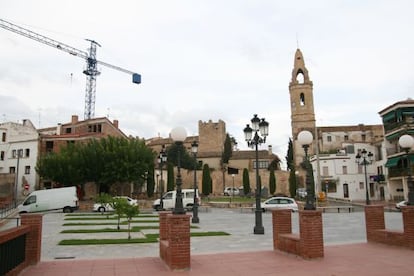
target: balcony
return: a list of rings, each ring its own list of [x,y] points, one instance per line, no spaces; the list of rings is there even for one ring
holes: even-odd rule
[[[388,174],[390,178],[397,177],[407,177],[408,175],[408,173],[407,168],[395,167],[392,167],[388,168]],[[413,169],[412,167],[411,169]]]

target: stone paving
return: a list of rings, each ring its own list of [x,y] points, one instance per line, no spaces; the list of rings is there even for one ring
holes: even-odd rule
[[[229,232],[230,236],[195,237],[191,239],[191,255],[216,253],[273,250],[271,221],[272,217],[271,212],[263,213],[263,225],[265,229],[265,235],[254,235],[253,231],[255,219],[254,212],[242,212],[238,209],[225,209],[213,208],[206,212],[201,212],[199,216],[200,220],[199,229],[191,229],[192,232],[219,231]],[[62,246],[56,245],[60,240],[74,238],[93,238],[127,237],[127,233],[77,234],[58,234],[65,229],[74,229],[87,228],[92,226],[62,226],[65,222],[63,213],[46,213],[43,218],[42,261],[47,260],[71,258],[78,259],[120,258],[139,257],[159,257],[158,243],[122,245],[99,245],[77,246]],[[345,244],[366,242],[364,212],[323,213],[324,237],[325,245]],[[400,213],[385,212],[386,228],[402,230],[402,217]],[[298,232],[298,213],[292,213],[292,225],[294,234]],[[158,233],[158,229],[142,230],[143,233]],[[137,237],[140,233],[132,233],[133,237]],[[93,226],[103,228],[109,226]],[[151,225],[147,223],[143,225]]]

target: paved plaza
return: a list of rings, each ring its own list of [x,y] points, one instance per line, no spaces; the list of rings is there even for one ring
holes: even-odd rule
[[[228,232],[230,236],[191,237],[191,255],[217,253],[273,250],[272,216],[271,212],[263,213],[263,223],[265,230],[265,235],[257,235],[253,234],[255,219],[254,212],[240,211],[240,209],[212,208],[207,212],[199,212],[200,223],[196,224],[200,228],[190,230],[195,232],[218,231]],[[63,226],[65,214],[58,212],[50,212],[43,216],[43,231],[41,260],[66,259],[91,259],[112,258],[159,257],[159,243],[152,243],[121,245],[95,245],[73,246],[61,246],[57,245],[60,240],[82,238],[127,238],[127,233],[64,234],[58,232],[67,229],[103,228],[111,226]],[[364,212],[343,212],[339,213],[334,212],[330,213],[323,213],[324,241],[325,245],[334,245],[366,242],[365,223]],[[398,230],[403,230],[401,213],[393,212],[385,212],[386,228]],[[292,213],[292,227],[294,233],[298,233],[298,213]],[[142,230],[143,233],[158,233],[158,229]],[[141,233],[132,233],[132,237],[138,238]],[[151,225],[150,222],[144,225]]]
[[[30,276],[45,275],[158,275],[264,275],[327,275],[331,276],[348,275],[414,275],[413,263],[414,251],[409,249],[366,242],[364,212],[323,213],[323,218],[325,249],[325,258],[305,260],[297,256],[279,251],[274,251],[272,241],[271,213],[263,213],[264,235],[253,235],[254,219],[254,212],[240,212],[240,209],[219,209],[213,208],[208,212],[201,212],[199,228],[190,231],[227,231],[231,236],[191,237],[191,269],[187,271],[170,271],[160,259],[158,243],[149,244],[84,246],[57,246],[58,242],[63,239],[78,238],[80,234],[59,234],[60,231],[70,227],[63,225],[65,216],[61,213],[46,213],[43,218],[43,233],[41,262],[24,270],[21,274]],[[402,213],[392,212],[385,212],[386,225],[387,229],[402,230]],[[298,232],[298,213],[292,213],[293,232]],[[104,238],[113,237],[113,233],[90,235],[94,238]],[[158,233],[157,229],[144,231],[144,233]],[[73,228],[86,228],[78,226],[69,226]]]

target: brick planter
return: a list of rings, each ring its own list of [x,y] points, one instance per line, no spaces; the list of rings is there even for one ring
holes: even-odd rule
[[[272,210],[273,236],[273,242],[274,248],[282,251],[300,256],[306,259],[319,258],[324,256],[323,236],[322,213],[319,211],[307,210],[299,212],[299,220],[300,234],[292,234],[291,215],[291,211],[286,209]]]
[[[185,214],[181,215],[172,214],[169,212],[160,212],[160,242],[159,240],[160,257],[171,270],[189,270],[191,266],[190,251],[190,215]]]

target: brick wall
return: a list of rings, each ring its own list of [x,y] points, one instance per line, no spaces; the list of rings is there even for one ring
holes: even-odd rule
[[[5,274],[8,276],[12,276],[19,275],[20,272],[28,266],[36,264],[40,261],[41,253],[42,224],[42,220],[43,216],[40,214],[21,214],[21,226],[15,228],[9,229],[0,233],[0,243],[3,243],[22,235],[26,234],[25,258],[24,262],[20,264],[12,270]]]

